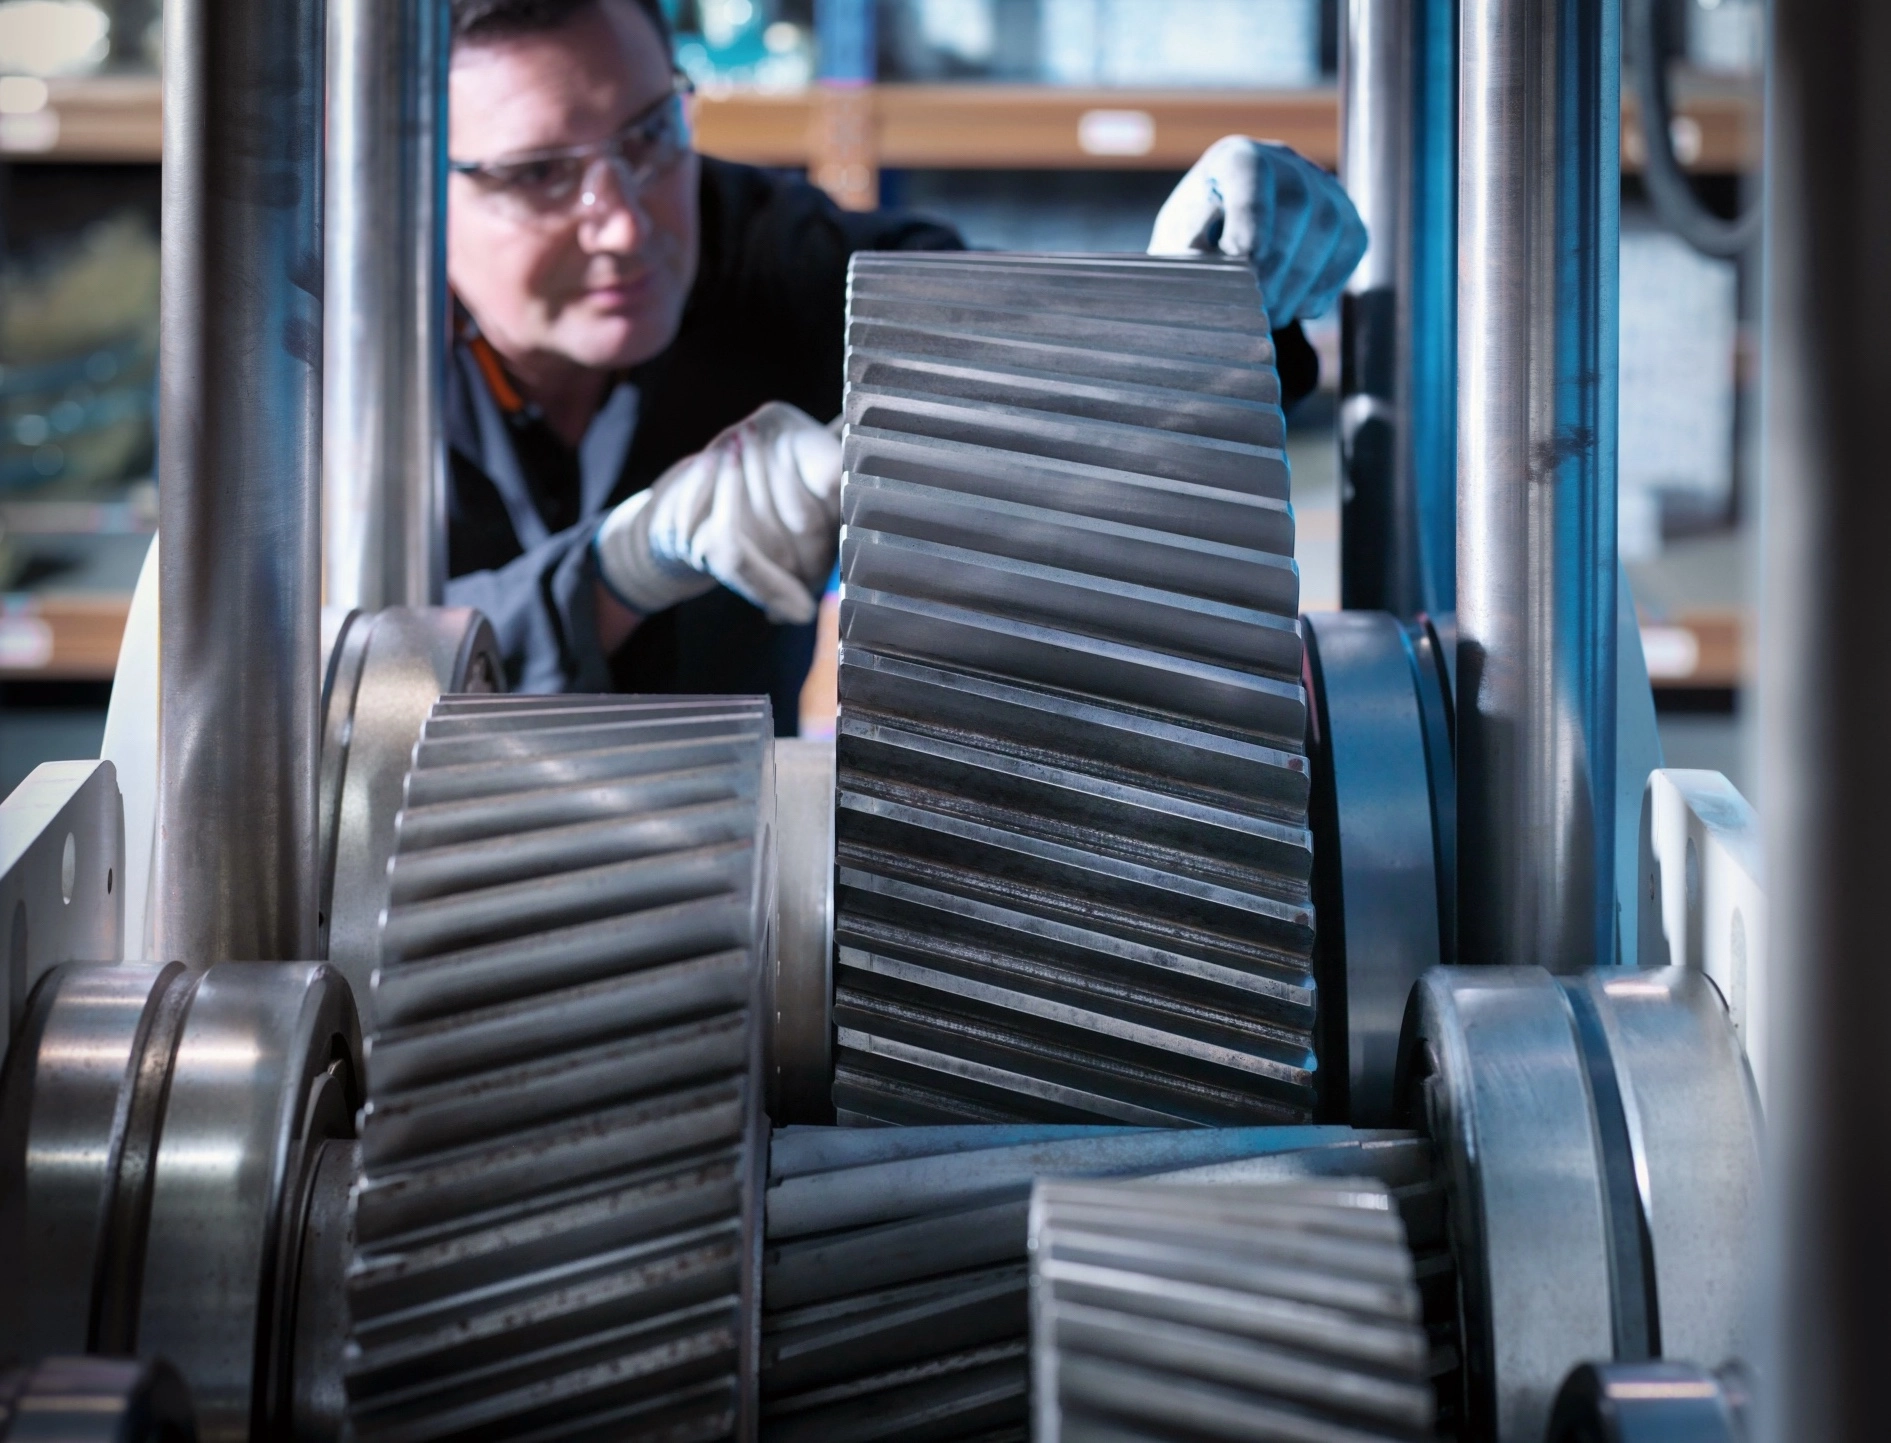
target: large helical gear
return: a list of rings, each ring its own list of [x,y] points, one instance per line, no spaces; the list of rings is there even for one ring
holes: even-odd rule
[[[1182,1443],[1186,1440],[1418,1440],[1431,1438],[1434,1400],[1414,1266],[1394,1196],[1376,1179],[1192,1187],[1171,1183],[1042,1182],[1034,1193],[1031,1216],[1035,1437],[1045,1443],[1090,1439]]]
[[[355,1205],[356,1254],[347,1285],[353,1327],[345,1372],[351,1425],[362,1439],[500,1437],[707,1440],[742,1431],[749,1406],[762,1126],[757,995],[772,913],[772,725],[766,700],[487,697],[439,701],[417,745],[389,877]]]
[[[1109,1122],[1171,1126],[1307,1120],[1317,1095],[1306,718],[1284,427],[1271,339],[1252,271],[1242,263],[1086,257],[860,255],[850,269],[839,688],[836,893],[836,1104],[841,1120]]]

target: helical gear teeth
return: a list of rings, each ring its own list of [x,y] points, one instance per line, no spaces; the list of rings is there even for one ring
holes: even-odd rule
[[[1310,1119],[1317,1097],[1306,711],[1283,420],[1271,339],[1252,271],[1241,263],[1138,258],[859,255],[850,272],[844,462],[836,842],[835,1103],[841,1119],[911,1124],[963,1121],[1221,1125]]]
[[[345,1379],[353,1434],[363,1439],[554,1438],[709,1440],[734,1435],[747,1413],[744,1378],[752,1376],[753,1245],[762,1134],[755,999],[772,910],[772,726],[767,702],[691,698],[447,697],[436,705],[414,752],[390,875],[363,1115]]]
[[[1429,1146],[1414,1135],[1357,1133],[1341,1128],[1147,1129],[1053,1125],[890,1128],[790,1128],[776,1132],[770,1154],[762,1324],[761,1435],[765,1443],[963,1443],[1025,1437],[1028,1430],[1027,1213],[1034,1178],[1138,1176],[1186,1169],[1248,1177],[1316,1177],[1365,1170],[1399,1182],[1429,1171]]]
[[[1030,1220],[1034,1436],[1043,1443],[1170,1443],[1232,1439],[1373,1443],[1431,1439],[1435,1408],[1430,1353],[1411,1253],[1394,1193],[1376,1179],[1336,1179],[1329,1182],[1197,1185],[1168,1181],[1117,1183],[1046,1181],[1034,1193]]]

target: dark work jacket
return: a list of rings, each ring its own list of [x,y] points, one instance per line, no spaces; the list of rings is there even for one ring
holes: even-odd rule
[[[707,157],[701,161],[700,267],[675,340],[665,352],[622,376],[574,453],[532,409],[504,405],[466,337],[457,338],[447,375],[449,604],[476,606],[494,623],[513,689],[768,694],[780,729],[792,733],[814,642],[813,626],[773,626],[761,611],[723,587],[645,620],[615,657],[604,658],[596,632],[594,534],[605,513],[769,400],[786,401],[824,422],[839,414],[842,402],[845,290],[848,259],[854,251],[961,249],[960,237],[946,226],[907,214],[842,212],[815,186]],[[1276,336],[1284,398],[1296,400],[1317,382],[1317,361],[1296,325]]]

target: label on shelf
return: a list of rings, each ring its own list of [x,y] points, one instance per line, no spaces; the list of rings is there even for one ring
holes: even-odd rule
[[[1094,109],[1083,112],[1078,121],[1078,146],[1085,154],[1100,156],[1144,156],[1154,150],[1156,139],[1156,125],[1153,116],[1141,110]]]
[[[36,670],[45,668],[52,660],[55,648],[53,627],[43,617],[10,609],[0,615],[0,668],[16,670]]]

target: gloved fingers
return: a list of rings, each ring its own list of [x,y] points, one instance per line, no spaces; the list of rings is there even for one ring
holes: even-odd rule
[[[648,490],[628,499],[605,517],[592,540],[599,575],[613,595],[631,609],[647,616],[710,590],[715,581],[692,565],[684,555],[653,545],[653,526],[657,512],[655,490]]]
[[[1285,286],[1307,241],[1312,215],[1312,193],[1298,157],[1280,147],[1268,147],[1267,171],[1271,180],[1272,211],[1266,226],[1256,225],[1250,252],[1271,324],[1285,325],[1291,314],[1284,310]]]
[[[1222,220],[1215,248],[1227,257],[1244,258],[1254,256],[1274,227],[1278,213],[1277,178],[1270,160],[1274,148],[1242,136],[1229,136],[1211,146],[1200,163],[1211,168],[1213,184],[1221,206]]]
[[[1322,287],[1332,271],[1335,255],[1342,238],[1337,228],[1313,222],[1307,226],[1298,250],[1278,282],[1278,296],[1269,313],[1275,325],[1284,325],[1292,320],[1316,314],[1331,302],[1329,293],[1323,302],[1316,297],[1316,287]],[[1343,273],[1334,287],[1335,292],[1345,282]]]
[[[841,444],[826,427],[796,430],[786,439],[796,475],[805,491],[819,502],[831,524],[838,524],[843,457]]]
[[[818,606],[808,587],[782,565],[753,536],[738,533],[726,537],[708,558],[710,574],[719,582],[764,611],[772,623],[803,624],[814,619]]]
[[[1368,243],[1367,231],[1350,199],[1337,184],[1329,179],[1319,192],[1319,204],[1324,214],[1318,224],[1321,230],[1330,234],[1331,240],[1320,263],[1310,269],[1310,277],[1304,291],[1288,314],[1294,319],[1318,316],[1330,309],[1364,256]]]
[[[1206,169],[1203,158],[1184,176],[1159,210],[1147,249],[1151,255],[1181,255],[1211,253],[1218,248],[1223,216],[1220,193]]]

